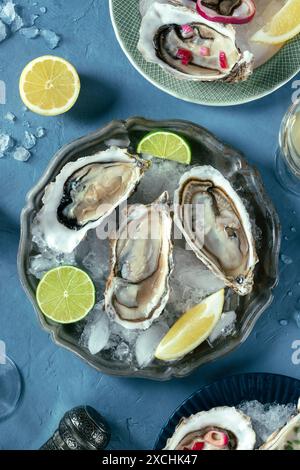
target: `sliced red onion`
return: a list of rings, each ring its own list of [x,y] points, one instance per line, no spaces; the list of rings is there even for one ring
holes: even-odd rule
[[[206,57],[210,56],[210,48],[205,46],[201,46],[199,50],[199,54],[204,57]]]
[[[193,451],[198,451],[203,450],[205,443],[203,441],[199,441],[194,443],[191,449]]]
[[[205,442],[214,446],[215,447],[222,448],[228,445],[229,441],[229,440],[228,436],[226,432],[213,430],[208,432],[207,432],[205,436],[204,437]]]
[[[223,51],[221,51],[219,55],[220,67],[223,69],[227,69],[228,67],[228,62],[226,53]]]
[[[187,38],[192,38],[194,35],[194,30],[190,25],[186,24],[185,24],[181,26],[181,31],[182,37]]]
[[[202,0],[197,0],[197,10],[200,15],[206,19],[215,22],[223,23],[228,24],[228,23],[233,24],[244,24],[250,22],[254,17],[256,12],[256,8],[255,4],[253,0],[242,0],[242,4],[234,10],[233,15],[229,16],[224,16],[217,13],[212,9],[207,7],[202,4]]]
[[[186,49],[181,48],[177,50],[176,56],[179,60],[180,58],[183,65],[187,65],[192,61],[193,57],[192,52]]]

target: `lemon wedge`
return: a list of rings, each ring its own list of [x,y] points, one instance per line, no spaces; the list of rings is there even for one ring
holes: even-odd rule
[[[184,356],[199,346],[202,342],[206,340],[216,325],[220,318],[223,310],[224,302],[224,288],[206,298],[206,299],[183,314],[176,322],[161,341],[158,346],[155,353],[155,358],[165,361],[174,361]]]
[[[300,0],[288,0],[287,2],[272,19],[271,21],[258,31],[251,37],[251,41],[269,44],[281,44],[295,37],[300,31]]]

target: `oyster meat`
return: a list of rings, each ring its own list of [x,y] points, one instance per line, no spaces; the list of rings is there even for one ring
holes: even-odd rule
[[[207,411],[200,412],[187,418],[183,418],[177,426],[173,435],[167,442],[165,450],[189,450],[193,451],[202,450],[253,450],[256,442],[256,436],[251,424],[250,418],[234,408],[235,407],[217,407]]]
[[[163,311],[169,296],[169,277],[173,268],[171,234],[172,222],[168,201],[168,195],[165,191],[160,198],[149,205],[135,204],[128,207],[123,215],[124,219],[121,223],[116,237],[111,240],[111,251],[112,255],[111,270],[105,293],[105,305],[107,313],[111,315],[113,319],[127,329],[147,329],[151,324]]]
[[[299,399],[297,408],[299,413],[291,419],[281,430],[277,431],[271,435],[268,439],[265,444],[260,447],[260,450],[300,450],[300,399]]]
[[[174,196],[174,219],[175,223],[198,258],[217,276],[240,295],[245,295],[251,292],[253,286],[254,268],[258,260],[251,228],[251,222],[247,211],[242,201],[227,179],[217,170],[210,166],[195,166],[181,177],[179,184]]]
[[[159,64],[163,68],[179,78],[197,81],[211,81],[222,80],[230,82],[234,82],[247,79],[253,68],[253,56],[249,51],[241,53],[236,44],[234,27],[212,22],[202,17],[193,9],[172,4],[154,3],[147,11],[142,20],[138,49],[147,61]]]
[[[91,156],[84,157],[65,165],[54,181],[47,186],[43,199],[43,206],[37,217],[38,226],[48,246],[55,251],[66,253],[71,253],[85,236],[88,230],[97,226],[118,206],[130,196],[141,179],[148,164],[136,156],[131,155],[125,150],[116,147],[112,147],[106,151],[99,152]]]

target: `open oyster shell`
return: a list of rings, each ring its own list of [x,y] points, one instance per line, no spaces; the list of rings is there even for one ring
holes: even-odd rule
[[[169,278],[173,267],[171,234],[172,222],[168,201],[168,193],[164,192],[159,199],[148,205],[137,204],[129,206],[123,215],[125,220],[120,224],[117,236],[111,240],[111,272],[107,284],[105,294],[105,306],[107,313],[111,315],[113,319],[127,329],[147,329],[155,319],[157,319],[164,309],[169,297]]]
[[[299,413],[291,419],[282,429],[273,433],[268,439],[265,444],[260,447],[260,450],[300,450],[300,399],[299,399],[297,408]]]
[[[235,407],[217,407],[207,411],[200,412],[187,418],[183,418],[177,426],[173,435],[167,442],[165,450],[253,450],[256,442],[256,436],[251,424],[250,418],[234,408]],[[213,432],[224,437],[223,443],[219,439],[214,442],[211,438]]]
[[[55,251],[66,253],[71,253],[85,236],[87,231],[101,224],[104,219],[112,213],[114,209],[129,197],[141,179],[148,164],[136,156],[131,155],[125,150],[114,146],[109,149],[77,160],[65,165],[55,180],[47,186],[43,199],[43,206],[37,217],[38,225],[48,246]]]
[[[253,286],[254,268],[258,260],[251,228],[251,222],[247,211],[242,201],[227,179],[217,170],[211,166],[195,166],[181,177],[178,187],[174,195],[174,219],[175,223],[198,258],[217,276],[240,295],[245,295],[251,292]]]
[[[156,63],[178,78],[197,81],[214,81],[221,80],[229,82],[235,82],[247,79],[252,72],[253,66],[253,55],[248,51],[241,53],[236,44],[235,30],[232,26],[214,23],[203,18],[193,9],[173,4],[154,3],[148,9],[142,20],[138,48],[145,59],[149,62]]]

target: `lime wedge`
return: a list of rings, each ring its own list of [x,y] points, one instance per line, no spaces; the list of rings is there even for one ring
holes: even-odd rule
[[[37,302],[43,314],[50,319],[56,322],[65,324],[77,322],[85,317],[93,307],[95,303],[95,288],[93,283],[89,276],[84,271],[72,266],[61,266],[47,272],[41,280],[38,286],[36,294]]]
[[[207,339],[219,320],[224,306],[224,289],[222,289],[203,300],[201,303],[193,307],[182,315],[172,327],[161,341],[156,350],[155,355],[156,358],[164,361],[174,361],[184,356],[192,351]]]
[[[191,162],[191,150],[187,142],[183,138],[178,135],[174,133],[163,131],[156,131],[148,134],[142,139],[138,146],[137,152],[151,155],[159,158],[166,159],[189,165]]]

